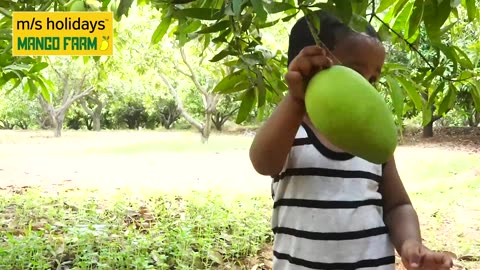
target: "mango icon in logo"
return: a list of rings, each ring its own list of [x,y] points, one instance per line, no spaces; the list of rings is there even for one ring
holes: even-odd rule
[[[109,46],[108,39],[109,41],[109,36],[103,36],[103,39],[101,43],[100,50],[103,51],[107,50]]]

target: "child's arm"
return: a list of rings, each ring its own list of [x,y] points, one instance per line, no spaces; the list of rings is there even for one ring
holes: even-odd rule
[[[258,130],[250,149],[250,158],[254,168],[260,174],[273,176],[281,172],[294,140],[297,131],[302,121],[305,114],[304,96],[306,87],[309,79],[315,74],[321,70],[331,66],[332,62],[326,55],[325,50],[317,46],[310,46],[303,49],[292,61],[289,66],[289,70],[286,75],[286,79],[288,86],[288,93],[265,124]]]
[[[394,157],[386,165],[383,172],[383,180],[380,186],[380,191],[383,197],[384,203],[385,222],[390,232],[390,237],[404,264],[407,269],[415,269],[420,266],[426,269],[449,269],[453,264],[452,260],[445,254],[433,252],[423,246],[422,241],[418,217],[416,212],[404,187],[397,170]]]
[[[305,108],[303,103],[295,99],[288,94],[278,106],[266,123],[258,130],[250,149],[250,158],[254,168],[259,174],[272,176],[280,173],[284,165],[287,156],[293,143],[296,133],[302,121],[305,114]]]
[[[380,190],[383,196],[384,202],[385,221],[390,230],[392,241],[399,252],[403,243],[407,240],[414,240],[420,243],[422,242],[420,228],[417,215],[412,205],[409,197],[405,189],[398,173],[394,159],[392,158],[385,166],[383,173],[383,181],[380,187]]]

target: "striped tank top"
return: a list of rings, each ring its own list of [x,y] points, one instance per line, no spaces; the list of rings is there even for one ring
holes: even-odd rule
[[[390,241],[387,229],[383,219],[382,197],[378,190],[382,175],[382,165],[372,163],[346,153],[335,152],[324,146],[309,127],[304,123],[299,129],[283,170],[280,174],[274,177],[272,183],[272,197],[274,201],[272,221],[272,229],[274,233],[273,262],[273,270],[341,269],[384,270],[395,270],[394,247]]]

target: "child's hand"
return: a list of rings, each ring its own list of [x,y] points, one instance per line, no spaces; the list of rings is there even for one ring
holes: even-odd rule
[[[409,270],[448,270],[453,266],[453,262],[451,257],[443,253],[435,252],[428,249],[423,245],[416,241],[407,241],[403,244],[401,252],[402,256],[402,261],[405,268]]]
[[[316,46],[310,46],[304,48],[292,61],[289,66],[289,70],[286,75],[286,79],[289,89],[289,94],[295,101],[304,102],[305,90],[310,78],[318,72],[329,67],[333,64],[331,59],[327,57],[325,50],[323,48]]]

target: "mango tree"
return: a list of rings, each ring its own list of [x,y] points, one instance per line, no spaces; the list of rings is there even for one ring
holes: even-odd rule
[[[476,82],[477,72],[469,55],[452,40],[446,39],[457,20],[471,25],[478,22],[478,9],[474,0],[355,0],[351,1],[337,0],[320,1],[304,0],[263,1],[259,0],[204,0],[200,1],[182,0],[161,1],[157,0],[138,0],[137,4],[151,6],[161,12],[158,25],[151,37],[151,42],[156,45],[168,34],[173,34],[179,45],[183,46],[191,40],[201,41],[206,49],[211,43],[217,47],[216,55],[209,60],[217,63],[228,57],[227,65],[234,71],[224,77],[215,87],[215,91],[221,94],[236,92],[242,95],[242,101],[237,116],[237,123],[243,122],[248,114],[254,107],[263,108],[267,102],[277,102],[282,96],[286,88],[283,78],[286,63],[285,52],[271,52],[262,47],[262,30],[282,21],[289,21],[301,15],[309,15],[313,10],[320,9],[329,10],[354,29],[362,30],[368,20],[378,27],[377,28],[383,39],[399,46],[412,53],[412,59],[418,60],[411,74],[412,67],[408,64],[400,66],[393,63],[386,67],[385,78],[388,93],[392,99],[394,112],[400,119],[403,114],[405,97],[412,100],[416,110],[421,111],[423,116],[423,123],[427,128],[424,135],[432,136],[431,127],[435,118],[445,114],[455,102],[458,85],[467,81]],[[26,9],[51,10],[62,10],[68,7],[60,0],[51,0],[42,5],[10,4],[2,4],[4,17],[0,22],[3,40],[0,46],[7,54],[11,53],[8,27],[11,27],[10,11]],[[8,60],[0,61],[2,68],[2,82],[10,80],[22,81],[24,77],[36,82],[37,69],[29,70],[41,60],[33,58],[23,58],[14,61],[12,57],[4,57]],[[98,10],[106,10],[112,5],[117,21],[126,16],[134,0],[120,0],[117,5],[109,0],[99,1]],[[313,17],[309,17],[311,33],[316,33],[321,25]],[[19,64],[25,65],[21,72],[11,72],[12,64],[15,68]],[[427,51],[434,55],[429,59],[424,51],[420,50],[419,46],[428,46]],[[479,102],[475,102],[478,111]]]

